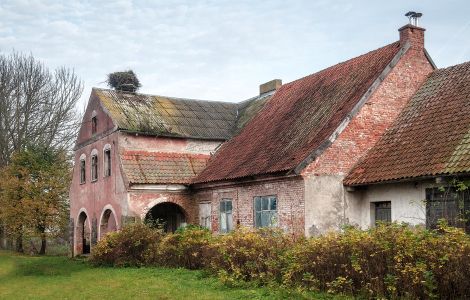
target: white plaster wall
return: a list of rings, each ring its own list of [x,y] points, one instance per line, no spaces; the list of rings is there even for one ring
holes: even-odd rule
[[[425,216],[426,216],[424,200],[425,200],[425,189],[433,185],[430,183],[423,183],[406,182],[402,183],[393,183],[367,186],[369,187],[365,190],[360,192],[362,194],[361,205],[360,226],[363,228],[367,228],[374,225],[374,202],[387,201],[391,201],[391,213],[392,221],[403,222],[413,225],[425,225]],[[353,194],[357,192],[347,192]]]
[[[325,175],[315,176],[314,175],[304,177],[305,187],[305,232],[306,236],[313,236],[333,230],[339,230],[343,224],[347,223],[346,218],[346,205],[344,197],[345,191],[342,182],[344,176],[338,175]]]
[[[332,230],[339,230],[346,224],[359,226],[364,229],[374,225],[375,202],[391,201],[391,213],[392,221],[407,223],[411,225],[424,225],[426,215],[424,202],[425,198],[425,189],[436,186],[433,182],[414,182],[392,183],[369,186],[365,189],[357,189],[353,191],[347,191],[343,184],[344,176],[337,175],[304,176],[305,188],[305,235],[312,236],[325,233]]]

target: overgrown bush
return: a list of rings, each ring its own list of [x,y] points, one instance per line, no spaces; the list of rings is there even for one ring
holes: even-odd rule
[[[195,269],[205,269],[218,276],[225,283],[249,282],[257,284],[271,284],[310,290],[315,290],[361,296],[365,298],[450,299],[461,299],[470,298],[470,237],[461,230],[441,224],[438,230],[429,231],[396,224],[381,225],[367,231],[363,231],[355,228],[346,228],[343,232],[331,233],[323,236],[295,241],[289,236],[277,230],[260,230],[240,228],[229,234],[214,236],[206,229],[194,226],[179,230],[173,234],[163,234],[161,230],[150,228],[144,225],[136,224],[124,228],[121,232],[108,234],[93,250],[92,261],[98,265],[132,266],[149,265]]]
[[[470,270],[470,238],[459,229],[442,226],[439,231],[418,230],[402,225],[393,224],[379,226],[368,231],[351,228],[346,229],[344,233],[332,233],[322,237],[310,239],[296,245],[285,253],[286,267],[283,278],[283,284],[291,286],[301,286],[308,289],[328,291],[332,293],[358,294],[369,298],[376,297],[421,299],[442,298],[456,299],[470,296],[470,282],[464,279]]]
[[[153,250],[154,256],[151,260],[154,265],[169,267],[182,267],[190,269],[200,269],[206,267],[212,255],[209,255],[213,238],[211,233],[208,229],[191,225],[184,228],[180,228],[174,234],[167,234]]]
[[[153,263],[154,255],[152,250],[156,248],[164,237],[163,231],[158,228],[152,228],[144,224],[138,223],[125,226],[121,231],[108,233],[93,249],[91,258],[91,262],[96,265],[107,266],[141,266]]]
[[[216,274],[226,283],[232,283],[236,281],[255,281],[259,283],[266,283],[270,281],[279,281],[282,276],[282,263],[279,258],[292,244],[291,240],[279,230],[265,229],[256,230],[244,228],[241,228],[229,234],[220,236],[215,241],[212,247],[214,255],[209,266],[211,271]]]

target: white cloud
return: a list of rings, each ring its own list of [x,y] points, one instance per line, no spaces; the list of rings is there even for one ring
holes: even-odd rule
[[[287,82],[398,39],[398,27],[406,23],[405,13],[410,7],[424,12],[423,23],[427,29],[427,46],[439,67],[470,60],[469,47],[468,28],[463,30],[460,37],[449,39],[449,31],[467,24],[468,17],[465,13],[469,6],[465,0],[454,1],[453,5],[403,0],[385,3],[370,0],[353,2],[344,0],[334,1],[206,1],[106,1],[1,0],[0,5],[0,51],[18,50],[32,53],[51,67],[63,65],[73,67],[85,83],[84,102],[92,86],[102,86],[108,72],[125,69],[135,69],[143,85],[142,92],[185,97],[237,101],[248,98],[257,93],[259,84],[274,78],[281,78]]]

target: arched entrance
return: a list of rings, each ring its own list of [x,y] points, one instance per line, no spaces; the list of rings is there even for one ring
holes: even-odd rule
[[[85,212],[82,211],[79,216],[78,219],[76,231],[77,247],[77,254],[89,254],[90,252],[91,233],[90,229],[88,225],[88,218]]]
[[[103,212],[102,217],[100,223],[100,239],[105,236],[108,232],[116,231],[117,230],[117,226],[115,217],[112,210],[111,209],[107,209]]]
[[[186,219],[185,214],[183,210],[179,205],[169,202],[165,202],[156,205],[150,209],[146,215],[145,220],[146,223],[153,225],[161,224],[165,232],[173,232],[178,228],[186,225]]]

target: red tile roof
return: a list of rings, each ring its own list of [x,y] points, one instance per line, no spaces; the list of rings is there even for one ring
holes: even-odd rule
[[[193,182],[206,182],[219,180],[239,178],[259,174],[265,174],[294,169],[298,165],[311,153],[319,147],[338,127],[397,53],[400,49],[399,41],[384,47],[347,61],[282,86],[252,121],[247,124],[239,134],[224,144],[210,161],[206,169]]]
[[[343,182],[348,185],[361,185],[370,183],[419,177],[451,174],[470,173],[470,62],[459,65],[434,71],[413,97],[387,132],[369,152],[363,160],[354,167]]]
[[[203,170],[206,165],[209,156],[201,154],[170,153],[125,150],[120,156],[124,172],[127,178],[130,183],[145,184],[187,184],[198,174]]]

